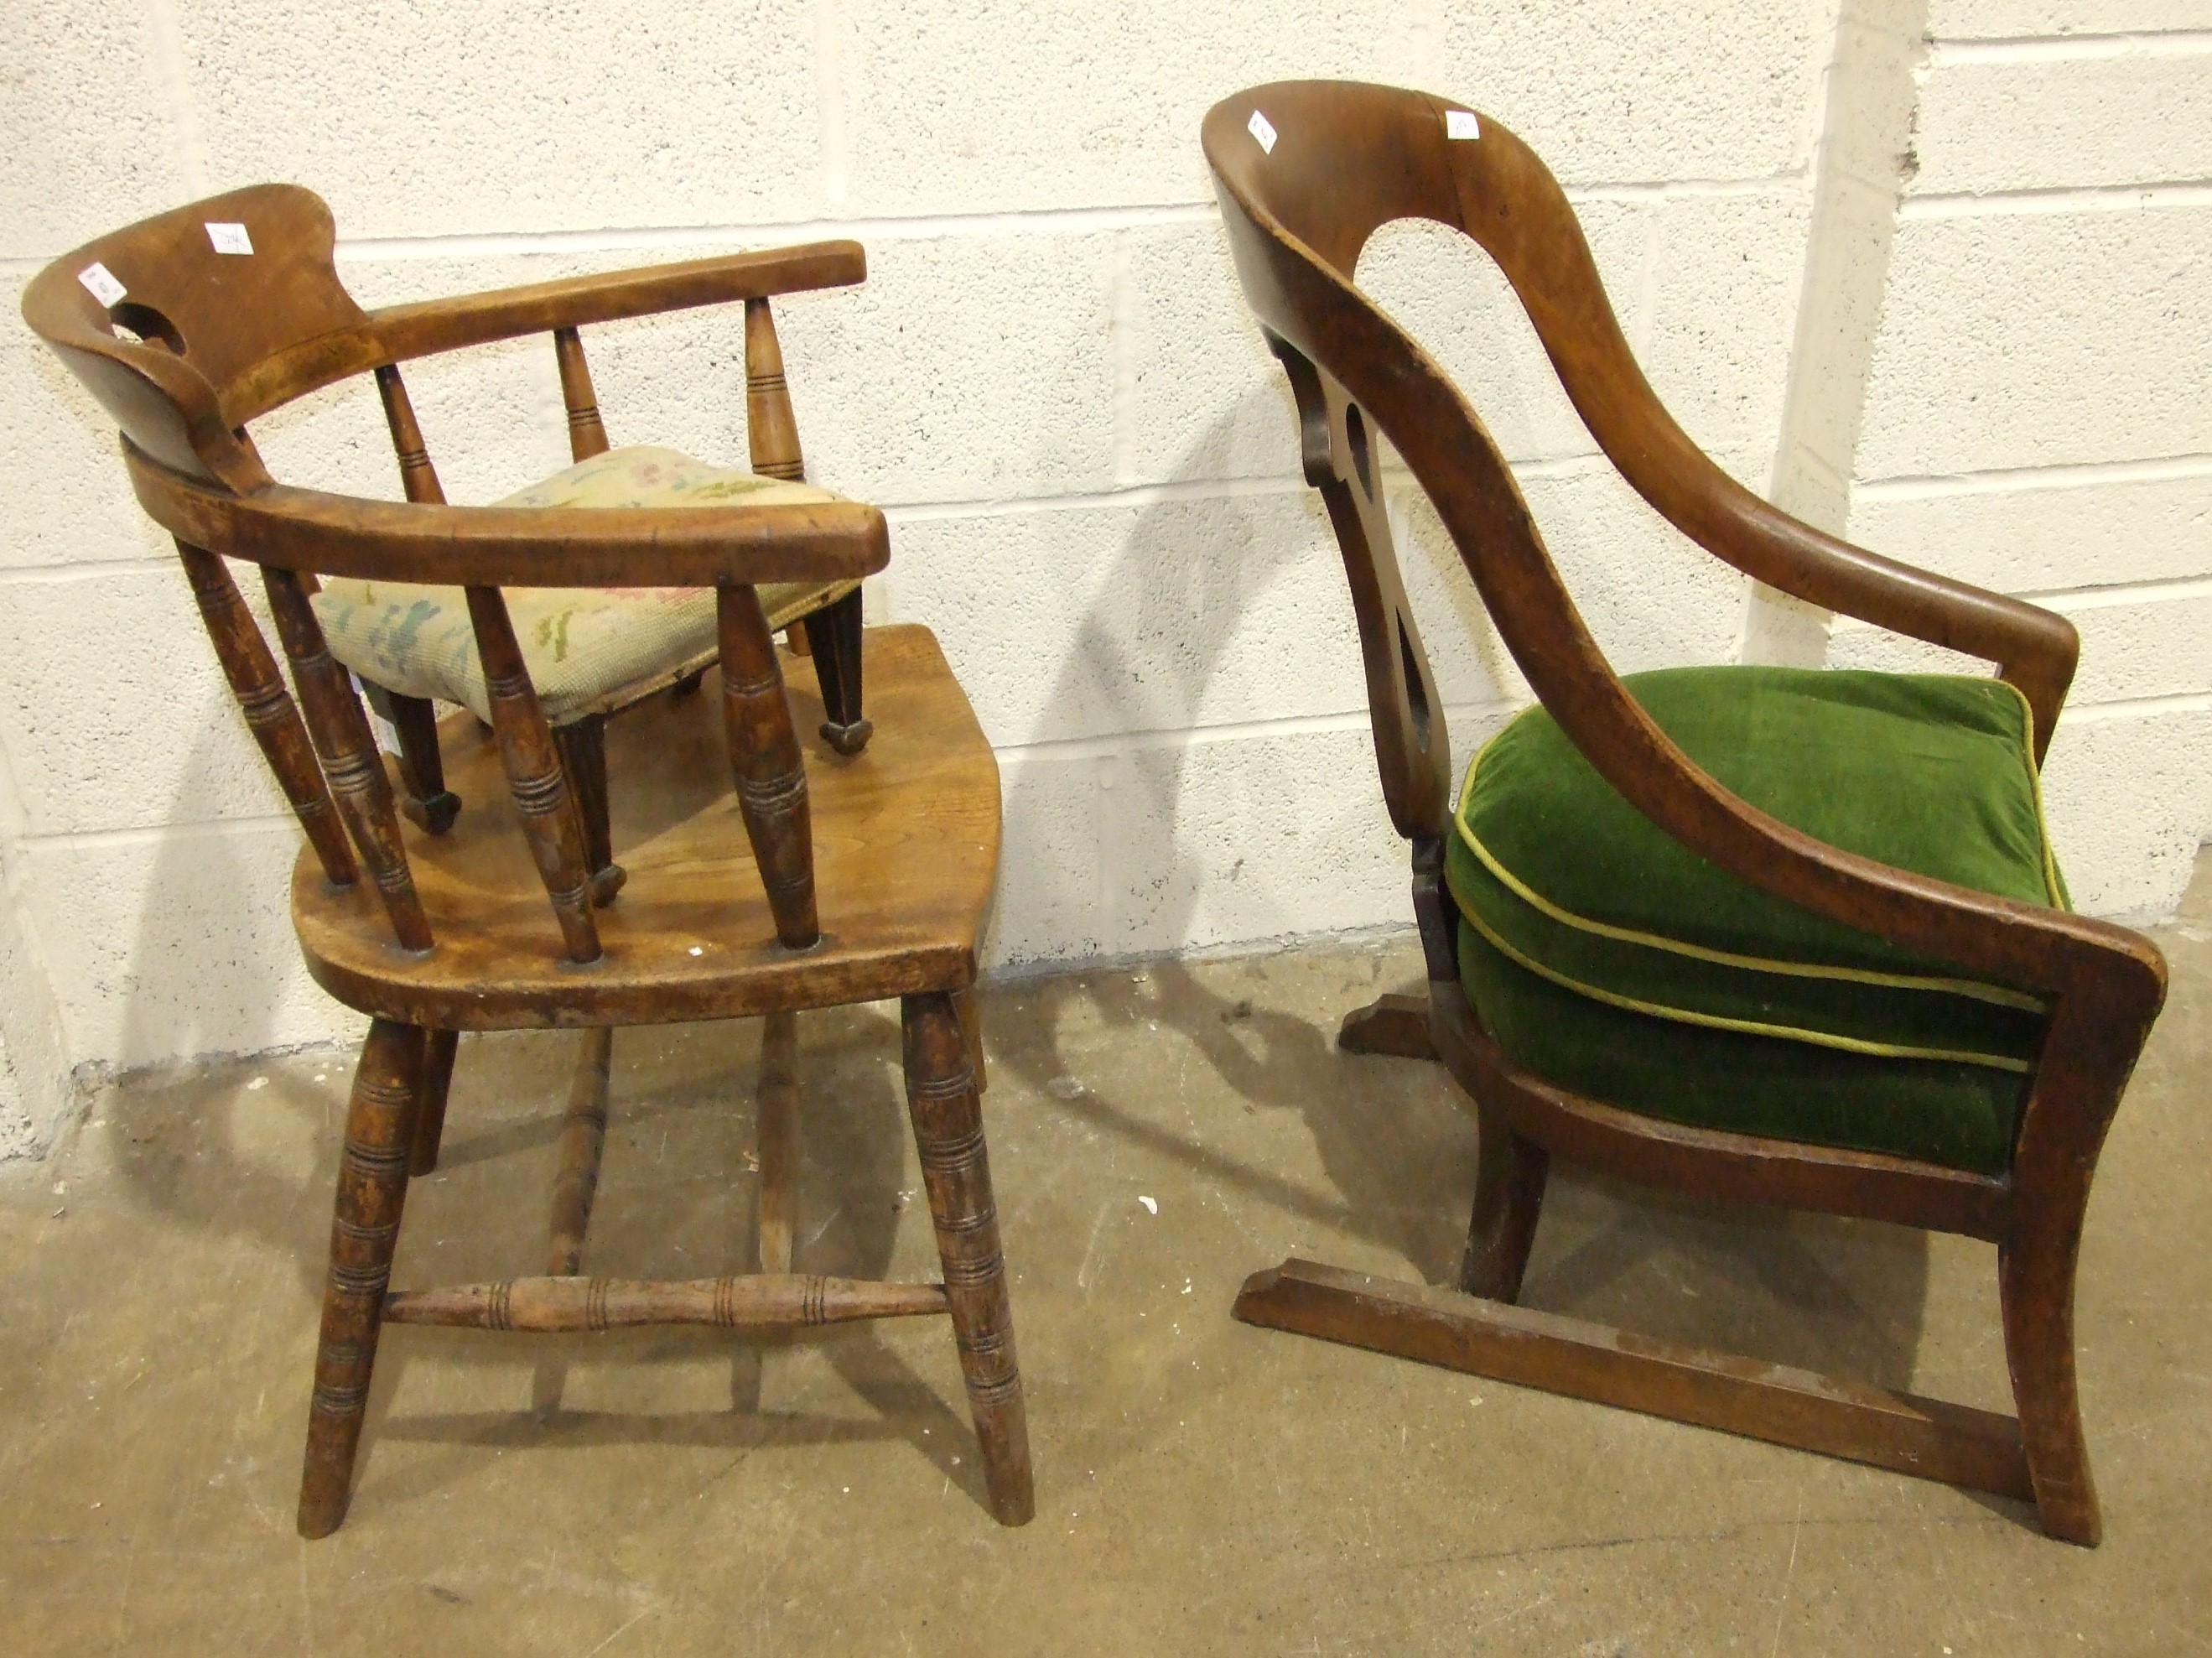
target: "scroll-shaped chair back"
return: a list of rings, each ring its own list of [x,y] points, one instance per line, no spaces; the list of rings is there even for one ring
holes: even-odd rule
[[[337,280],[332,216],[319,197],[297,186],[261,185],[188,205],[100,239],[45,269],[26,288],[25,317],[117,419],[141,504],[173,534],[225,674],[331,883],[349,885],[367,866],[400,947],[419,952],[434,946],[400,831],[393,792],[354,683],[331,653],[309,597],[316,574],[464,586],[503,764],[569,960],[586,963],[601,955],[580,809],[524,660],[501,590],[504,585],[716,586],[728,738],[741,808],[781,943],[803,949],[818,938],[805,774],[752,569],[763,561],[726,512],[678,510],[450,508],[426,454],[395,361],[441,343],[388,337]],[[255,454],[245,422],[309,390],[374,369],[400,465],[408,504],[362,501],[276,485]],[[884,562],[883,520],[872,509],[842,503],[783,509],[781,564],[759,579],[856,577]],[[580,459],[607,447],[574,324],[553,326],[574,449]],[[223,555],[258,562],[300,700],[295,705],[224,562]],[[502,297],[529,319],[558,311],[557,286]],[[498,313],[478,337],[512,331]],[[424,307],[401,308],[419,335]]]
[[[1540,161],[1491,118],[1425,94],[1351,82],[1290,82],[1261,87],[1226,100],[1209,112],[1203,134],[1240,279],[1290,377],[1300,407],[1306,475],[1324,491],[1352,581],[1385,791],[1400,831],[1419,840],[1443,832],[1450,766],[1433,683],[1402,594],[1375,475],[1373,428],[1384,431],[1431,496],[1516,659],[1547,705],[1620,690],[1559,577],[1501,452],[1439,366],[1355,286],[1358,255],[1378,227],[1398,218],[1424,218],[1468,234],[1496,259],[1519,296],[1577,407],[1610,451],[1608,412],[1622,387],[1649,404],[1644,416],[1674,430],[1633,364],[1569,204]]]
[[[167,466],[248,490],[268,481],[238,430],[253,413],[253,372],[319,337],[365,325],[368,317],[340,283],[333,268],[334,224],[328,208],[313,192],[297,186],[264,184],[201,201],[102,237],[44,270],[27,286],[22,307],[27,319],[102,402],[135,445]]]

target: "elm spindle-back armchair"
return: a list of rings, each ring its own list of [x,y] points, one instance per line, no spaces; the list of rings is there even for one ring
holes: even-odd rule
[[[580,324],[741,299],[757,339],[770,295],[859,278],[861,250],[848,242],[734,256],[362,313],[336,279],[330,214],[307,191],[264,185],[186,207],[100,239],[40,273],[23,298],[26,318],[115,416],[137,498],[176,543],[228,680],[307,836],[291,883],[295,927],[312,975],[372,1023],[354,1082],[340,1169],[299,1518],[304,1535],[325,1536],[343,1520],[380,1327],[392,1322],[567,1332],[678,1321],[756,1332],[885,1315],[951,1315],[995,1515],[1018,1524],[1032,1512],[1026,1430],[980,1112],[974,951],[994,884],[1000,822],[996,764],[964,696],[926,629],[853,629],[844,669],[866,662],[885,739],[859,753],[836,692],[817,683],[830,651],[780,662],[764,597],[772,588],[851,591],[888,558],[884,518],[867,505],[743,478],[661,503],[445,505],[425,486],[395,367],[405,359],[529,331],[553,331],[572,389],[580,382]],[[761,1274],[681,1282],[605,1280],[579,1275],[605,1125],[610,1031],[619,1025],[763,1016]],[[545,1277],[393,1293],[386,1289],[409,1178],[434,1167],[459,1031],[559,1027],[588,1033],[563,1134]],[[792,1272],[795,1011],[899,997],[908,1099],[945,1282],[875,1284]],[[608,821],[632,861],[617,904],[578,804],[575,748],[557,742],[514,613],[545,588],[703,590],[710,605],[719,695],[669,695],[612,728]],[[327,640],[314,580],[459,592],[468,631],[461,643],[490,733],[457,714],[442,733],[477,803],[459,823],[404,829],[364,711]],[[319,386],[375,372],[411,475],[408,502],[368,501],[276,483],[262,467],[247,423]],[[299,701],[289,693],[224,560],[258,564]],[[798,732],[826,726],[811,768]]]
[[[2036,771],[2075,665],[2077,638],[2063,618],[1880,558],[1805,526],[1735,484],[1693,446],[1653,396],[1618,327],[1570,204],[1537,157],[1488,116],[1418,93],[1352,83],[1289,82],[1242,92],[1212,108],[1202,130],[1241,282],[1295,392],[1306,475],[1325,499],[1350,580],[1384,794],[1411,859],[1429,996],[1388,998],[1345,1020],[1342,1048],[1441,1060],[1475,1102],[1480,1165],[1459,1293],[1366,1278],[1294,1260],[1251,1278],[1237,1303],[1240,1318],[2033,1500],[2051,1535],[2094,1545],[2101,1527],[2080,1418],[2071,1328],[2077,1245],[2097,1151],[2165,993],[2162,957],[2139,935],[2069,913],[2042,823]],[[1883,1219],[1994,1242],[2016,1418],[1640,1338],[1516,1306],[1553,1154],[1689,1194]],[[1583,623],[1498,449],[1447,376],[1354,283],[1358,254],[1377,227],[1401,217],[1430,219],[1474,239],[1510,282],[1577,410],[1616,468],[1651,505],[1704,549],[1784,593],[1996,663],[1995,680],[1725,666],[1616,677]],[[1432,501],[1506,645],[1540,700],[1479,753],[1455,800],[1443,713],[1395,565],[1372,432],[1386,434]]]

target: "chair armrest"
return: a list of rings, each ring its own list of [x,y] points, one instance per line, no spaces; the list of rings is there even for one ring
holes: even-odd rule
[[[2046,749],[2078,659],[2079,637],[2070,621],[2053,612],[1885,558],[1816,530],[1752,493],[1727,475],[1686,435],[1644,385],[1644,408],[1630,416],[1639,430],[1618,446],[1607,432],[1599,438],[1625,476],[1654,507],[1705,549],[1763,583],[1803,600],[1907,635],[1990,661],[2026,695],[2033,714],[2035,752],[2039,762]]]
[[[222,389],[222,420],[229,427],[242,426],[287,402],[355,374],[390,364],[526,334],[787,293],[857,283],[866,277],[865,251],[858,242],[838,240],[594,275],[381,308],[360,323],[313,337],[259,361]]]
[[[855,580],[885,568],[889,554],[886,525],[879,509],[860,502],[636,508],[518,508],[372,501],[282,485],[238,495],[162,465],[125,441],[125,459],[137,497],[149,515],[185,544],[276,568],[373,580],[478,586],[681,586]]]
[[[857,283],[866,277],[866,252],[857,241],[837,240],[594,275],[387,307],[369,313],[369,328],[389,361],[398,361],[512,337],[708,305]]]

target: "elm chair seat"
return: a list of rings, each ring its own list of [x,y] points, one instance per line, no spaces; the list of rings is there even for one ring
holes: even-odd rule
[[[711,588],[545,588],[513,589],[508,609],[549,723],[558,727],[635,701],[644,692],[698,672],[714,661],[717,651],[715,597]],[[336,659],[364,679],[400,695],[463,705],[488,724],[489,704],[463,588],[365,580],[331,578],[313,598],[317,615]],[[704,465],[674,448],[628,445],[592,456],[493,504],[510,507],[647,508],[748,504],[762,507],[835,502],[842,498],[823,488]],[[763,583],[758,593],[770,628],[780,630],[837,602],[858,583]]]
[[[1615,792],[1539,705],[1508,725],[1471,763],[1446,845],[1445,880],[1458,912],[1462,988],[1484,1025],[1515,1063],[1606,1104],[1698,1127],[1899,1156],[1995,1175],[2008,1166],[2026,1077],[2048,1023],[2044,1002],[1828,919],[1733,876],[1666,834]],[[1828,844],[1962,887],[2035,905],[2067,906],[2041,812],[2030,710],[2014,687],[1993,679],[1724,665],[1624,676],[1636,701],[1691,759],[1747,803]]]

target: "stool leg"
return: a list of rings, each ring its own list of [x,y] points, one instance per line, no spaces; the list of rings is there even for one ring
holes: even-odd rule
[[[804,618],[803,630],[815,664],[826,717],[819,733],[837,752],[850,756],[866,746],[873,724],[862,716],[862,592],[857,587],[843,598]]]
[[[590,715],[551,730],[567,779],[581,817],[590,878],[591,902],[596,908],[611,903],[626,881],[626,872],[611,859],[611,809],[605,749],[605,715]]]
[[[340,1167],[297,1522],[301,1534],[311,1540],[330,1535],[343,1521],[406,1188],[415,1123],[422,1094],[426,1031],[380,1018],[373,1022],[356,1073]]]
[[[934,993],[902,999],[905,1078],[911,1117],[936,1232],[956,1339],[984,1466],[991,1511],[1005,1525],[1023,1525],[1035,1514],[1032,1479],[1024,1411],[978,1094],[961,1025],[950,995]]]

